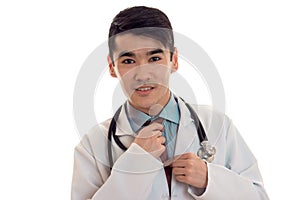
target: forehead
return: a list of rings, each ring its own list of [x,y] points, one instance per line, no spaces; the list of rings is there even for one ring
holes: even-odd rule
[[[116,36],[115,41],[115,48],[116,46],[115,53],[117,53],[117,54],[121,52],[128,51],[128,52],[145,50],[150,49],[165,49],[164,45],[159,41],[152,38],[141,35],[136,35],[129,33],[128,34],[120,35]]]

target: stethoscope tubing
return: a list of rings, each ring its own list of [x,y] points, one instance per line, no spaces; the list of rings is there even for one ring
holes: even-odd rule
[[[123,106],[120,106],[116,112],[115,113],[110,123],[110,124],[108,132],[108,140],[107,144],[108,148],[108,156],[110,169],[112,169],[113,164],[112,151],[112,138],[113,136],[114,140],[118,146],[120,148],[124,151],[128,150],[127,149],[120,140],[118,136],[116,135],[116,131],[117,121],[118,119]],[[199,118],[194,109],[187,103],[181,98],[181,99],[185,104],[189,111],[190,111],[191,117],[194,121],[197,131],[198,136],[200,143],[200,145],[203,141],[207,141],[207,137],[205,131]],[[178,101],[176,97],[175,98],[176,102]]]

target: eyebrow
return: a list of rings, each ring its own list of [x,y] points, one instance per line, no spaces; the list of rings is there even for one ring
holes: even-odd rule
[[[121,52],[118,56],[118,58],[125,57],[133,57],[136,55],[134,53],[126,51]]]
[[[125,57],[134,57],[136,54],[132,52],[128,51],[125,51],[121,52],[118,56],[118,58]],[[147,52],[146,54],[147,56],[155,54],[161,53],[165,52],[161,49],[159,48],[157,49],[155,49]]]
[[[161,49],[160,48],[147,52],[146,56],[147,55],[151,55],[165,52]]]

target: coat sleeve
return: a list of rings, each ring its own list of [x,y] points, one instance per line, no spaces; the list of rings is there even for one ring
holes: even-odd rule
[[[151,191],[151,185],[154,178],[158,175],[159,171],[163,168],[162,163],[146,152],[142,148],[133,142],[125,153],[123,153],[116,161],[110,174],[109,167],[101,162],[95,156],[95,154],[90,152],[89,146],[84,146],[80,144],[75,148],[74,159],[74,165],[72,185],[71,198],[73,200],[84,200],[91,199],[95,200],[118,199],[140,199],[146,195]],[[139,160],[139,163],[134,161]]]
[[[237,130],[231,121],[225,136],[226,148],[226,158],[225,165],[210,163],[207,164],[208,168],[208,184],[206,189],[204,193],[200,196],[196,196],[189,188],[189,192],[195,199],[204,200],[220,200],[218,199],[227,200],[237,200],[241,199],[246,200],[265,200],[269,199],[265,190],[263,184],[262,178],[260,174],[256,159],[255,158]]]

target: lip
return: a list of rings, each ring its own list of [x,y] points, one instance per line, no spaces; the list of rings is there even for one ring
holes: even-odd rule
[[[146,96],[150,94],[155,88],[154,86],[150,85],[142,85],[144,86],[137,87],[135,90],[136,93],[140,96]]]

